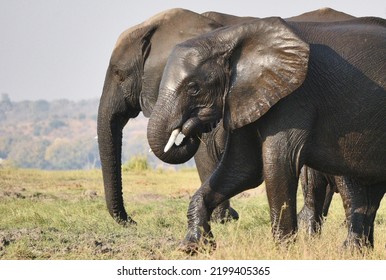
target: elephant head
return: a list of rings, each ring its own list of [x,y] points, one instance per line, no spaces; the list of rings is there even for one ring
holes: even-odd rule
[[[194,154],[200,142],[200,133],[210,131],[222,118],[224,126],[227,130],[234,130],[256,121],[281,99],[295,91],[304,81],[307,71],[309,52],[309,46],[292,32],[285,22],[280,17],[254,20],[233,26],[222,28],[184,42],[176,46],[169,58],[162,77],[159,96],[148,124],[148,140],[151,148],[158,158],[166,162],[173,163],[179,163],[189,160]],[[175,138],[180,132],[185,136],[180,144],[175,144]]]
[[[181,42],[220,27],[219,23],[193,12],[181,9],[174,9],[158,14],[144,22],[127,30],[120,35],[113,50],[106,75],[98,112],[97,132],[107,206],[112,217],[121,224],[134,223],[127,214],[123,205],[121,171],[122,130],[130,118],[136,117],[141,110],[145,116],[149,117],[158,95],[158,88],[167,58],[174,45]]]

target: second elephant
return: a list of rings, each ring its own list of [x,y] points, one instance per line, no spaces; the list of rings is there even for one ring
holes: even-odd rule
[[[100,99],[98,114],[98,124],[97,128],[99,149],[101,161],[106,202],[109,213],[118,223],[125,225],[136,223],[126,212],[123,201],[121,167],[122,131],[124,127],[130,119],[135,117],[142,111],[145,116],[149,117],[158,96],[158,88],[166,61],[175,44],[223,26],[219,23],[199,14],[183,9],[171,9],[156,15],[141,24],[131,27],[120,35],[114,48],[106,74],[102,95]],[[215,149],[215,145],[222,144],[222,140],[217,137],[208,137],[208,141],[201,148],[202,152],[198,154],[195,158],[199,173],[202,180],[209,176],[219,161],[218,155],[205,153],[206,147]],[[238,218],[237,212],[229,206],[229,202],[225,202],[223,206],[219,208],[218,215],[219,219],[225,219],[228,213],[234,218]]]

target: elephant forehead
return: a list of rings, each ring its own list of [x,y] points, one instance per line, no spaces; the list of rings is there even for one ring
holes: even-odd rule
[[[175,57],[170,57],[165,69],[162,80],[162,85],[171,88],[175,88],[183,82],[183,81],[188,79],[193,76],[196,71],[198,66],[190,59],[184,56],[173,56]]]
[[[173,67],[173,66],[168,69],[170,71],[165,71],[162,78],[160,88],[166,88],[172,90],[177,90],[179,86],[183,83],[183,81],[187,79],[188,75],[186,72],[180,70],[179,67]]]
[[[179,67],[182,69],[186,69],[186,71],[191,71],[200,64],[200,62],[202,59],[202,55],[199,50],[195,47],[189,44],[183,44],[177,45],[173,51],[169,58],[168,64],[174,65],[175,67]]]

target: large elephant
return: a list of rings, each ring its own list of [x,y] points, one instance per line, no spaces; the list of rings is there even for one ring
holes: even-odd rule
[[[98,139],[107,207],[112,217],[120,224],[125,224],[135,223],[125,210],[122,193],[121,164],[122,130],[130,118],[134,118],[142,111],[145,116],[149,117],[158,95],[158,88],[167,58],[175,44],[223,26],[214,20],[187,10],[179,9],[173,9],[158,14],[144,22],[125,31],[119,37],[112,53],[106,75],[98,113]],[[208,153],[207,148],[212,151],[221,150],[217,145],[225,146],[222,133],[209,133],[205,139],[206,145],[202,145],[199,152],[195,158],[201,180],[209,176],[217,165],[220,155],[215,153]],[[237,213],[230,206],[227,200],[223,206],[219,208],[218,217],[223,219],[228,212],[234,218],[238,218]]]
[[[270,210],[273,236],[277,240],[287,240],[297,231],[296,202],[296,192],[301,167],[305,165],[325,173],[340,176],[351,181],[347,184],[353,195],[351,224],[348,239],[355,243],[367,242],[375,215],[374,202],[364,199],[367,195],[381,197],[373,194],[386,186],[386,21],[378,18],[360,18],[346,21],[326,23],[286,22],[279,18],[266,18],[216,30],[177,45],[168,59],[161,82],[159,96],[148,124],[148,141],[153,151],[162,161],[181,164],[193,156],[199,145],[199,136],[202,131],[217,124],[221,118],[224,126],[229,132],[224,155],[218,167],[209,179],[204,182],[191,201],[188,213],[188,232],[184,241],[187,247],[196,246],[202,236],[212,237],[208,216],[218,204],[245,190],[258,185],[265,179]],[[177,147],[173,140],[180,132],[186,137]]]
[[[340,189],[341,196],[343,201],[343,205],[346,213],[346,219],[350,221],[351,202],[352,198],[345,183],[350,181],[344,179],[343,177],[330,175],[323,173],[308,167],[304,166],[300,175],[300,179],[302,187],[304,200],[304,204],[298,215],[299,223],[306,225],[308,233],[312,235],[320,232],[323,220],[327,215],[333,194]],[[285,19],[285,21],[296,22],[332,22],[356,19],[354,16],[328,8],[323,8]],[[249,17],[239,17],[212,11],[201,14],[216,21],[224,25],[232,25],[250,20],[254,20],[257,18]],[[226,132],[221,132],[222,128],[217,126],[217,130],[225,136]],[[223,149],[226,145],[217,145]],[[202,152],[199,147],[198,154]],[[222,139],[223,143],[226,140]],[[214,171],[214,168],[209,169]]]

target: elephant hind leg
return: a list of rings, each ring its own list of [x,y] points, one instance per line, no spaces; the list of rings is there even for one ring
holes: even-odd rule
[[[368,187],[368,195],[370,203],[369,204],[367,215],[367,225],[370,229],[369,230],[369,234],[368,239],[371,246],[372,247],[374,247],[374,224],[377,211],[380,205],[380,203],[386,191],[386,186],[376,185],[378,186],[372,186]]]
[[[349,194],[352,202],[350,218],[348,222],[348,235],[344,243],[344,247],[361,251],[363,247],[373,248],[374,244],[374,223],[377,211],[386,189],[384,186],[375,185],[365,186],[360,184],[354,180],[348,178],[344,178],[350,189]]]
[[[329,205],[332,198],[332,193],[329,197],[331,187],[329,182],[326,177],[326,175],[307,166],[303,166],[300,177],[303,191],[304,201],[304,205],[298,215],[298,219],[299,225],[305,225],[309,235],[314,235],[321,232],[321,229],[324,217],[324,212],[326,208],[328,212]]]

